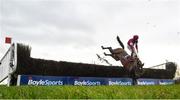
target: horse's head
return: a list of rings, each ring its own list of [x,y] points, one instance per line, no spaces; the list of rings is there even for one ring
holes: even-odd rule
[[[139,58],[137,60],[137,65],[139,68],[143,68],[144,64],[144,63],[141,62]]]

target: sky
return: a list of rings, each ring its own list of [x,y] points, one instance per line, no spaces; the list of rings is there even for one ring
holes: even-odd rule
[[[104,57],[103,52],[109,52],[101,49],[101,46],[111,46],[112,48],[116,48],[120,47],[116,39],[117,34],[126,46],[125,50],[130,53],[127,48],[127,43],[128,39],[132,38],[135,34],[139,35],[139,56],[146,68],[169,61],[175,62],[180,66],[180,0],[0,0],[0,57],[1,59],[10,46],[9,44],[5,44],[4,40],[6,36],[12,37],[14,43],[23,43],[32,47],[31,57],[36,58],[47,59],[59,61],[64,61],[99,64],[105,64],[98,60],[96,53],[108,60],[113,65],[121,66],[120,62],[115,60],[110,57]]]

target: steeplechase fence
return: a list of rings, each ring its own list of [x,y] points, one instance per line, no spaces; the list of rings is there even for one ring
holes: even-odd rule
[[[99,65],[82,63],[78,63],[63,61],[46,60],[42,59],[33,58],[29,55],[31,55],[31,47],[23,44],[17,43],[18,44],[13,44],[1,60],[0,69],[0,81],[1,83],[4,79],[8,79],[8,85],[25,85],[26,82],[27,83],[33,83],[37,82],[45,84],[49,79],[50,78],[46,79],[45,77],[50,77],[53,79],[58,77],[60,78],[65,77],[62,79],[67,81],[63,81],[63,84],[68,85],[73,85],[74,83],[76,78],[81,79],[82,82],[86,83],[86,80],[92,81],[97,80],[103,80],[103,82],[99,82],[103,85],[107,85],[109,84],[108,80],[114,80],[116,83],[111,82],[114,84],[121,84],[122,80],[128,80],[132,80],[131,77],[127,71],[121,66],[111,66]],[[144,72],[144,73],[138,80],[137,78],[137,83],[141,84],[142,83],[146,84],[148,82],[150,82],[148,84],[162,84],[166,84],[174,83],[173,78],[174,78],[177,66],[175,63],[171,62],[167,62],[165,65],[165,69],[159,69],[143,68]],[[24,83],[23,79],[24,77],[27,81]],[[35,81],[30,81],[26,79],[31,79],[31,78]],[[34,77],[42,77],[39,79]],[[165,81],[163,80],[168,80],[164,83],[161,83]],[[154,82],[155,83],[151,82],[148,81],[154,81]],[[72,80],[74,82],[71,82],[71,78]],[[57,80],[52,80],[53,82]],[[142,81],[142,80],[146,80],[147,81]]]

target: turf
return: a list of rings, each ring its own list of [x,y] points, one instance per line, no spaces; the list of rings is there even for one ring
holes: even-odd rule
[[[154,86],[14,86],[8,87],[4,86],[0,86],[0,99],[180,99],[180,85],[169,85],[163,86],[158,85]]]

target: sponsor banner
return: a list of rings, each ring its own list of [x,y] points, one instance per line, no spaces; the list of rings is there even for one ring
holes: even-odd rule
[[[49,76],[45,76],[47,77],[43,76],[29,75],[19,75],[18,78],[18,83],[16,84],[21,85],[49,85],[47,86],[52,85],[63,85],[68,84],[65,82],[67,82],[65,77],[61,77]]]
[[[170,79],[152,79],[140,78],[142,79],[137,79],[137,85],[163,85],[174,84],[175,83],[174,80]]]
[[[73,85],[82,85],[89,86],[102,85],[106,85],[106,84],[105,80],[108,78],[104,78],[90,77],[74,77],[76,78],[71,77],[74,78],[70,81],[73,81]]]
[[[47,86],[52,85],[72,85],[89,86],[106,85],[132,85],[132,79],[128,78],[108,78],[92,77],[76,77],[60,76],[45,76],[29,75],[18,75],[18,78],[17,85],[49,85]]]
[[[164,85],[175,84],[175,81],[171,79],[162,79],[160,80],[159,81],[159,85]]]
[[[109,78],[108,81],[108,85],[132,85],[132,79],[130,78]]]
[[[107,85],[132,85],[132,79],[130,78],[111,78],[93,77],[79,77],[61,76],[47,76],[29,75],[18,75],[18,78],[17,85],[36,85],[34,86],[40,85],[44,85],[48,86],[55,85],[71,85],[88,86]],[[137,79],[137,85],[164,85],[173,84],[175,83],[174,80],[170,79],[153,79],[139,78],[141,79]]]
[[[137,85],[157,85],[158,83],[158,79],[137,79]]]

